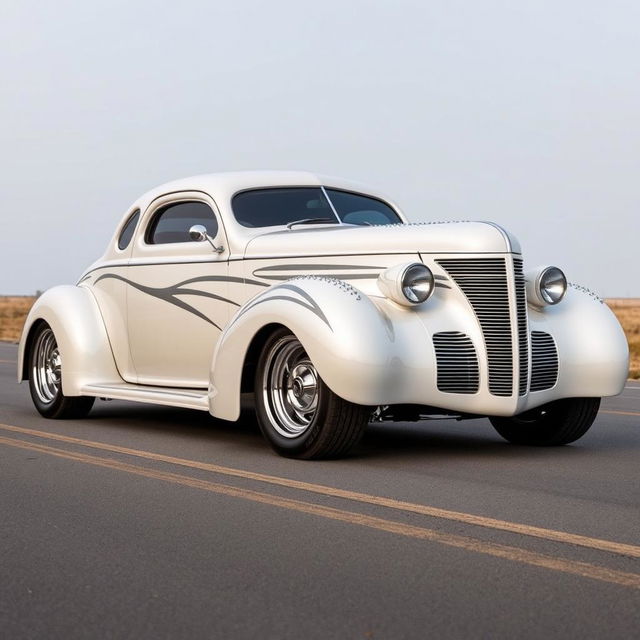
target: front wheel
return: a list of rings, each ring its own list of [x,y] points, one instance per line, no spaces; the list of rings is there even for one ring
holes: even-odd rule
[[[298,339],[285,328],[271,334],[260,356],[255,378],[256,409],[258,420],[262,433],[274,449],[283,456],[306,459],[335,458],[345,455],[361,438],[367,425],[371,409],[345,401],[330,390],[320,376]]]
[[[62,391],[62,360],[59,348],[53,331],[46,323],[42,323],[34,335],[29,352],[29,386],[32,399],[35,406],[39,413],[45,417],[54,419],[77,418],[85,417],[91,409],[94,403],[94,397],[69,397],[64,395]]]
[[[540,446],[554,446],[563,445],[576,441],[586,433],[596,418],[600,403],[600,398],[570,398],[555,401],[513,417],[491,417],[490,421],[498,433],[504,438],[513,444]]]

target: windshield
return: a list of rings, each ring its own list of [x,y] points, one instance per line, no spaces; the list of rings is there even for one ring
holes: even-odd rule
[[[329,198],[342,222],[350,224],[369,225],[382,225],[402,222],[396,212],[386,203],[370,196],[334,189],[326,189]]]
[[[326,220],[327,224],[343,222],[348,224],[365,225],[380,225],[401,222],[397,214],[389,205],[378,199],[360,194],[334,189],[324,189],[320,187],[286,187],[249,190],[236,194],[232,200],[232,207],[235,218],[242,225],[250,228],[288,225],[295,222],[303,223],[313,221]]]

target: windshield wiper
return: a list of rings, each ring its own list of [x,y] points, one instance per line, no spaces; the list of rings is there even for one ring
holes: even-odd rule
[[[286,225],[289,230],[295,225],[304,224],[316,224],[329,223],[338,224],[337,220],[330,218],[309,218],[307,219],[302,219],[290,222]]]

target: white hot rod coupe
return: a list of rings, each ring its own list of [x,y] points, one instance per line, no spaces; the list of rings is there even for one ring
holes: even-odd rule
[[[86,270],[75,286],[52,287],[39,298],[29,314],[19,347],[18,379],[28,379],[35,408],[46,418],[69,418],[87,415],[96,397],[130,400],[203,410],[224,420],[239,420],[242,394],[252,394],[260,429],[273,448],[283,455],[302,458],[336,457],[350,451],[371,420],[407,421],[437,416],[468,418],[487,416],[501,436],[516,444],[559,445],[578,440],[594,422],[601,398],[621,393],[627,375],[628,349],[622,329],[608,307],[587,289],[568,283],[559,267],[548,266],[525,270],[519,244],[511,234],[493,223],[464,221],[409,223],[396,205],[378,193],[338,179],[299,172],[266,172],[214,173],[173,182],[146,193],[127,210],[103,256]]]

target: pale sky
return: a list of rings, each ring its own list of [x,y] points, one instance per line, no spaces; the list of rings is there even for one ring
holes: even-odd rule
[[[390,194],[411,220],[488,219],[507,227],[520,239],[526,267],[552,263],[564,269],[569,279],[606,296],[640,296],[640,4],[635,0],[531,0],[335,1],[254,0],[157,2],[110,0],[40,2],[4,0],[0,3],[0,216],[0,294],[21,294],[76,280],[86,265],[101,255],[125,209],[144,191],[171,179],[213,171],[244,169],[305,169],[366,182]]]

